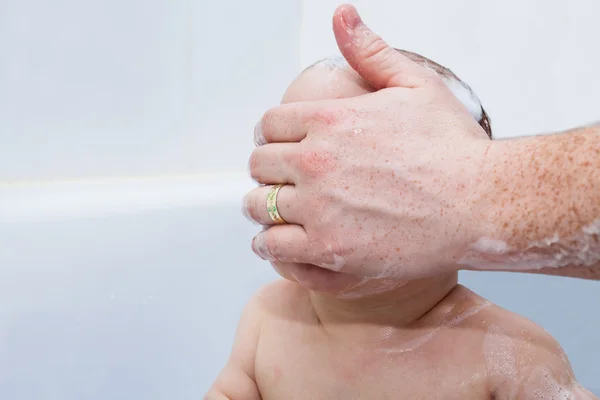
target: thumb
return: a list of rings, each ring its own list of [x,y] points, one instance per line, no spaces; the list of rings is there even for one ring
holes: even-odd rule
[[[339,49],[352,68],[358,73],[377,90],[392,87],[402,87],[411,88],[423,86],[434,76],[431,70],[417,64],[390,46],[380,37],[371,31],[363,22],[356,9],[350,5],[342,5],[335,11],[333,19],[333,29]]]

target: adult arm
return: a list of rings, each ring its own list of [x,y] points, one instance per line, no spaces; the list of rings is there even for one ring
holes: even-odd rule
[[[313,288],[330,285],[344,273],[377,278],[416,279],[461,269],[520,271],[592,278],[597,277],[599,257],[599,132],[594,127],[556,135],[491,142],[475,120],[434,71],[414,63],[388,45],[365,25],[353,7],[344,5],[335,12],[333,24],[338,45],[347,62],[378,92],[354,98],[287,104],[268,110],[257,126],[255,137],[259,146],[250,157],[251,175],[264,185],[286,183],[277,200],[279,213],[288,224],[272,226],[264,209],[269,186],[250,191],[245,200],[246,212],[261,224],[271,226],[254,237],[252,247],[256,254],[275,263],[279,270],[311,282]]]
[[[494,269],[508,271],[521,271],[600,280],[600,124],[557,134],[498,141],[491,145],[482,185],[483,191],[481,200],[487,205],[481,218],[481,238],[471,246],[461,263],[471,269]]]

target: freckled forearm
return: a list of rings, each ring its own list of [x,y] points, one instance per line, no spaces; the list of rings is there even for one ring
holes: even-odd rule
[[[515,270],[600,280],[600,126],[592,126],[560,134],[499,141],[492,144],[485,174],[482,178],[481,219],[486,224],[481,229],[481,239],[470,247],[462,263],[473,269]]]
[[[564,267],[558,268],[544,268],[539,271],[532,271],[540,274],[570,277],[593,280],[600,280],[600,262],[586,268],[576,265],[572,265]]]

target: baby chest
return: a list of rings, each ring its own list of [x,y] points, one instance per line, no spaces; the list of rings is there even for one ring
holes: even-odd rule
[[[278,399],[345,399],[367,400],[382,399],[423,399],[432,400],[439,399],[450,400],[489,399],[490,395],[486,390],[483,376],[458,364],[453,368],[447,359],[439,363],[432,362],[430,355],[420,357],[416,354],[395,354],[389,350],[346,348],[332,346],[324,341],[300,340],[274,341],[270,347],[263,349],[257,354],[256,367],[256,378],[263,400]]]

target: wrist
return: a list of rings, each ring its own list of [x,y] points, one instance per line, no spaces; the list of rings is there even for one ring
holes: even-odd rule
[[[472,190],[472,196],[473,200],[470,212],[469,228],[458,259],[459,269],[480,269],[480,262],[464,261],[473,257],[473,252],[482,253],[499,254],[506,251],[510,235],[510,221],[514,219],[514,211],[509,203],[515,200],[514,196],[509,195],[510,188],[509,167],[519,144],[511,140],[503,141],[477,141],[475,150],[470,150],[480,155],[480,159]]]
[[[474,193],[475,201],[471,242],[458,262],[462,269],[524,271],[537,271],[542,268],[589,267],[600,259],[599,232],[600,203],[596,199],[600,198],[600,172],[597,168],[598,132],[581,132],[539,136],[491,142],[486,152]]]
[[[446,223],[456,224],[457,234],[445,254],[452,257],[445,260],[454,263],[447,266],[449,270],[470,269],[468,265],[461,265],[460,261],[471,249],[476,244],[498,236],[498,219],[501,215],[493,199],[498,198],[502,190],[498,186],[500,166],[504,163],[505,155],[508,151],[502,143],[483,139],[473,141],[467,146],[463,147],[464,151],[463,155],[459,156],[459,163],[468,167],[461,170],[460,175],[450,179],[462,181],[469,187],[468,196],[464,202],[460,200],[456,203],[459,207],[454,221]]]
[[[518,150],[516,141],[506,140],[504,141],[490,141],[487,145],[481,169],[475,190],[476,203],[475,208],[476,223],[474,227],[476,240],[483,237],[501,239],[506,238],[506,233],[502,230],[508,227],[508,223],[512,216],[508,215],[511,207],[509,203],[515,200],[515,196],[510,194],[510,176],[515,169],[511,165],[511,153],[513,158]]]

